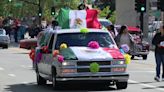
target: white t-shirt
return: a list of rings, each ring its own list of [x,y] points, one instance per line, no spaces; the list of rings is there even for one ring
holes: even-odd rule
[[[120,40],[119,47],[124,44],[127,44],[130,48],[130,41],[129,34],[122,34]]]

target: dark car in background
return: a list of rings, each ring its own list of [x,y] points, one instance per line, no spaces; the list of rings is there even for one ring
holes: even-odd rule
[[[20,43],[20,48],[29,49],[31,49],[37,47],[37,38],[29,38],[31,39],[26,39],[20,40],[19,45]]]
[[[128,30],[131,35],[132,35],[134,40],[134,44],[133,49],[131,53],[132,57],[132,60],[135,56],[142,57],[144,61],[145,59],[146,61],[147,57],[148,53],[149,55],[150,44],[146,41],[143,40],[142,33],[141,29],[136,27],[128,26]]]
[[[4,48],[8,48],[8,46],[10,42],[10,40],[9,35],[6,35],[6,31],[4,29],[0,29],[0,47]]]
[[[147,41],[143,40],[142,32],[140,28],[133,26],[127,26],[129,32],[134,40],[134,45],[133,43],[132,49],[130,53],[132,55],[132,59],[134,59],[135,56],[140,57],[144,58],[142,59],[144,60],[148,59],[147,58],[148,53],[149,55],[150,45]],[[119,32],[121,25],[115,25],[116,28],[118,32]]]

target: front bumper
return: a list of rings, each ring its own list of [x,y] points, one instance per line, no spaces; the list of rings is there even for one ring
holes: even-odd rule
[[[128,81],[129,77],[129,74],[128,73],[124,73],[116,74],[109,73],[107,74],[103,74],[105,75],[100,74],[102,75],[98,74],[93,74],[92,76],[80,75],[79,76],[73,75],[65,75],[65,77],[57,77],[56,80],[59,81],[105,81],[103,80],[108,81],[116,81],[121,82]]]
[[[9,44],[8,42],[0,42],[0,46],[5,46]]]

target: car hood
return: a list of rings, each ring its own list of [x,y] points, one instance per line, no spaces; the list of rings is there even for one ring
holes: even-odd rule
[[[0,35],[0,39],[9,39],[9,36],[5,35]]]
[[[63,49],[61,52],[61,53],[64,57],[66,59],[76,59],[81,61],[85,60],[84,61],[92,60],[91,61],[97,60],[95,61],[100,60],[102,61],[103,60],[107,60],[120,59],[124,59],[123,55],[120,53],[119,49],[104,48],[94,49],[87,47],[70,47],[66,49]]]

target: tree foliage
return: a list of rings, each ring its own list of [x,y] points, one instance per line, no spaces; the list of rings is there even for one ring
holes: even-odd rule
[[[17,18],[33,16],[37,16],[38,14],[39,7],[35,4],[39,4],[39,0],[11,0],[11,2],[8,1],[10,0],[0,0],[0,16],[5,16],[3,17],[10,16],[17,17]],[[77,9],[78,5],[83,1],[81,0],[40,0],[41,2],[42,12],[42,16],[49,20],[51,20],[53,16],[51,16],[51,8],[52,6],[56,7],[56,11],[57,11],[62,7],[66,7],[72,9]],[[109,18],[114,22],[115,20],[115,12],[111,11],[111,7],[110,9],[108,3],[111,2],[113,3],[109,3],[112,5],[115,0],[94,0],[100,2],[101,4],[99,5],[104,6],[106,7],[100,12],[100,17],[106,17],[109,12],[112,12],[112,17]],[[90,1],[92,0],[87,0]],[[29,3],[30,2],[32,3]]]
[[[101,12],[100,10],[99,17],[104,18],[106,18],[109,13],[110,15],[110,16],[109,20],[113,23],[115,23],[116,19],[116,12],[115,11],[111,11],[109,6],[105,7]]]

